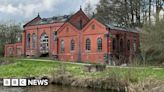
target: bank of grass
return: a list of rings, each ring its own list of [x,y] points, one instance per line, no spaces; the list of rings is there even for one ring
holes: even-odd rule
[[[69,63],[63,63],[55,61],[51,62],[47,61],[25,60],[20,60],[12,58],[10,58],[11,62],[13,62],[13,63],[6,65],[0,65],[0,78],[10,78],[17,77],[15,78],[22,77],[35,77],[39,76],[48,75],[54,73],[56,73],[61,67],[61,66],[65,67],[65,72],[77,77],[87,78],[85,77],[92,78],[102,78],[112,76],[116,76],[121,79],[125,80],[129,80],[132,82],[136,82],[140,80],[143,80],[147,78],[154,78],[160,80],[164,80],[164,69],[159,69],[157,68],[155,69],[151,67],[139,68],[126,68],[112,67],[108,67],[105,71],[101,72],[85,72],[84,69],[84,65],[73,64]]]

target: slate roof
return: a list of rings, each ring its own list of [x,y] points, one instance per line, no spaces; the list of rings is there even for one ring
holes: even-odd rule
[[[138,33],[139,31],[139,30],[132,28],[127,28],[119,27],[115,25],[111,24],[105,24],[106,27],[111,29],[115,29],[117,32],[117,30],[122,31],[133,32]]]
[[[30,23],[30,25],[36,25],[47,24],[56,23],[54,22],[58,23],[62,23],[67,21],[71,16],[72,15],[65,15],[63,16],[56,16],[48,18],[42,18],[41,20],[34,22]]]

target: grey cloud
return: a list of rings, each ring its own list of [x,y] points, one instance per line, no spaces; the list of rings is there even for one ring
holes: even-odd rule
[[[97,3],[98,3],[99,0],[4,0],[0,0],[0,20],[5,19],[9,19],[5,17],[14,18],[15,20],[25,19],[29,19],[37,15],[38,12],[42,14],[40,15],[43,15],[43,17],[47,17],[57,15],[61,15],[66,14],[77,11],[81,4],[84,8],[85,6],[85,4],[89,2],[88,1],[90,1],[91,4],[94,5]],[[19,18],[20,16],[20,19]]]

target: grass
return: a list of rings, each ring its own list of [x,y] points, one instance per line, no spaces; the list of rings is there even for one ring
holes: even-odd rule
[[[107,77],[112,75],[114,74],[118,75],[116,76],[119,77],[123,79],[125,79],[129,77],[132,78],[139,80],[143,80],[150,77],[153,78],[161,80],[164,80],[164,69],[155,70],[152,68],[137,69],[129,68],[109,68],[106,70],[102,72],[95,72],[89,73],[91,72],[86,72],[82,71],[82,67],[78,67],[80,68],[71,68],[67,69],[71,74],[82,77],[90,77],[94,78],[92,77],[96,78]]]
[[[20,61],[15,61],[14,63],[7,65],[0,66],[0,77],[3,78],[18,77],[26,77],[37,76],[47,74],[53,71],[58,64],[56,62],[55,64],[51,62],[43,62],[37,61],[39,62],[33,61],[24,61],[18,60]]]
[[[69,63],[63,63],[64,66],[66,71],[67,72],[75,76],[80,77],[86,77],[97,78],[113,76],[114,73],[117,77],[118,77],[125,80],[128,79],[129,79],[134,82],[139,80],[143,80],[150,77],[150,78],[154,78],[160,80],[164,80],[164,69],[154,69],[150,67],[142,68],[126,68],[110,67],[105,70],[106,71],[100,72],[91,72],[93,73],[82,71],[84,70],[84,66],[82,65],[73,64]],[[0,68],[0,78],[10,78],[17,77],[15,78],[22,77],[27,77],[40,76],[49,74],[56,73],[56,72],[60,67],[62,63],[58,62],[48,62],[44,61],[26,60],[20,60],[12,59],[14,62],[11,64],[5,65],[1,65]]]

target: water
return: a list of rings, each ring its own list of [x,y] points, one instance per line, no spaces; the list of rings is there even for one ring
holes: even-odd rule
[[[21,87],[0,87],[0,92],[109,92],[109,90],[102,90],[98,89],[84,88],[73,87],[67,86],[60,86],[54,85],[51,85],[47,86],[35,86]]]

